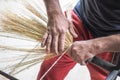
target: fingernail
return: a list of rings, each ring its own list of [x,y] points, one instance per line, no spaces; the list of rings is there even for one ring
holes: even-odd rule
[[[63,47],[61,51],[62,51],[63,53],[64,49]]]
[[[46,50],[46,53],[49,54],[51,52],[48,50]]]
[[[75,38],[79,37],[77,36],[79,35],[75,34]]]
[[[64,48],[61,48],[59,51],[60,53],[64,51]]]
[[[58,53],[55,54],[58,55]]]
[[[85,62],[82,62],[81,65],[85,65]]]
[[[41,47],[44,47],[43,44],[44,43],[41,43]]]
[[[50,52],[47,52],[48,55]]]
[[[56,55],[60,54],[57,52],[59,51],[55,52]]]

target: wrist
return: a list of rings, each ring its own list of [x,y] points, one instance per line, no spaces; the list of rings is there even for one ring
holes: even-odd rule
[[[54,10],[47,12],[48,15],[48,19],[54,19],[56,17],[61,16],[62,18],[63,14],[64,13]]]
[[[119,49],[120,43],[120,35],[113,35],[109,36],[100,38],[93,39],[94,47],[95,45],[96,51],[97,49],[99,53],[108,52],[113,52],[120,51]]]
[[[62,10],[60,6],[59,0],[44,0],[47,12],[48,17],[54,18],[54,16],[61,15],[63,15]]]
[[[100,41],[96,39],[91,40],[92,42],[93,50],[93,54],[97,55],[98,54],[106,52],[106,48],[107,46],[106,42]]]

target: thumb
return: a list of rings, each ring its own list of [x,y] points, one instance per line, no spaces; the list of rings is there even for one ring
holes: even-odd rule
[[[71,21],[69,27],[70,25],[69,30],[69,31],[74,38],[77,38],[78,36],[73,27],[74,27],[73,23]]]

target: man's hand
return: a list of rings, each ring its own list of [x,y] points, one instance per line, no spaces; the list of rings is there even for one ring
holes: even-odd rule
[[[48,23],[48,27],[46,32],[44,36],[43,35],[42,45],[41,43],[42,47],[46,46],[46,49],[47,53],[53,52],[54,53],[58,54],[58,52],[60,52],[64,50],[65,36],[65,35],[68,29],[69,31],[73,36],[73,37],[77,37],[77,35],[74,30],[73,28],[74,26],[72,22],[68,21],[66,17],[63,15],[59,15],[49,18]]]
[[[70,32],[73,36],[73,37],[77,37],[77,35],[74,30],[73,27],[73,26],[72,22],[68,21],[64,15],[63,16],[62,10],[59,3],[59,0],[44,0],[45,5],[46,7],[48,18],[48,25],[47,30],[44,36],[43,37],[42,44],[41,42],[42,47],[46,46],[46,49],[47,53],[51,53],[50,52],[58,54],[58,52],[60,52],[64,50],[65,35],[68,29]]]
[[[120,34],[115,34],[117,35],[114,35],[103,37],[98,38],[84,41],[77,41],[72,44],[69,48],[67,52],[68,54],[69,55],[76,61],[81,64],[85,64],[85,60],[86,61],[91,58],[98,54],[106,52],[119,52],[120,50]]]
[[[89,41],[77,41],[72,44],[69,48],[67,52],[69,54],[67,55],[71,55],[69,56],[73,58],[73,60],[74,60],[82,65],[83,65],[86,63],[84,62],[91,58],[95,56],[98,52],[96,52],[96,50],[95,46],[94,46],[92,41],[88,40]]]

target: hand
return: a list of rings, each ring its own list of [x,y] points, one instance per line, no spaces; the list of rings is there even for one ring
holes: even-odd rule
[[[72,22],[68,21],[66,17],[62,15],[58,15],[56,16],[52,17],[54,18],[49,18],[47,28],[47,30],[44,36],[43,37],[42,44],[41,42],[42,47],[46,46],[46,49],[47,53],[51,53],[50,52],[58,54],[58,52],[60,52],[64,50],[65,36],[65,35],[68,29],[69,31],[73,37],[77,37],[77,35],[74,30],[73,27],[74,26]]]
[[[82,65],[85,65],[85,61],[87,61],[87,60],[92,58],[93,57],[97,54],[95,46],[93,45],[93,41],[87,40],[89,41],[77,41],[72,44],[69,48],[67,52],[69,54],[67,55],[71,55],[69,56],[73,58],[73,60],[74,60]]]

